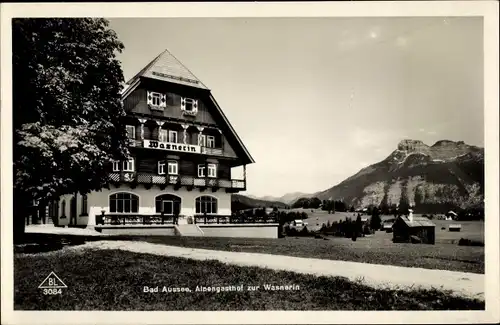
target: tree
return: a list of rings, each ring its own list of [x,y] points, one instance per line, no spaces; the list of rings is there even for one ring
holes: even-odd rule
[[[360,214],[358,215],[356,219],[355,227],[355,231],[359,237],[362,233],[363,235],[363,225]]]
[[[123,118],[125,114],[121,100],[123,74],[120,63],[114,56],[124,48],[114,31],[109,29],[107,20],[90,18],[78,19],[39,19],[13,19],[13,139],[15,236],[23,233],[27,202],[38,200],[42,205],[63,195],[77,192],[85,194],[108,185],[108,167],[112,159],[122,160],[128,158],[127,139]]]
[[[376,230],[380,229],[381,225],[381,218],[379,214],[380,213],[378,208],[374,207],[372,211],[372,215],[370,221],[370,228],[374,230]]]

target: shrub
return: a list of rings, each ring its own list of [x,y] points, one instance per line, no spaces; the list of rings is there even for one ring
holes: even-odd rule
[[[373,234],[373,232],[369,225],[367,224],[366,223],[363,227],[363,229],[362,233],[365,235],[369,234]]]
[[[484,247],[484,242],[479,241],[475,240],[465,239],[467,238],[461,238],[458,243],[459,246],[479,246]]]

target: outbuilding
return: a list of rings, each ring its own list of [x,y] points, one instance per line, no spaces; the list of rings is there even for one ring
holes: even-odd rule
[[[435,244],[435,224],[431,222],[428,218],[420,216],[413,216],[412,212],[407,216],[401,216],[396,219],[393,225],[393,242],[397,243],[405,242],[403,243],[415,242],[419,242],[429,244]]]

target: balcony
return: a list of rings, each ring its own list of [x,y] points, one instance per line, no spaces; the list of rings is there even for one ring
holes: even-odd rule
[[[161,143],[157,140],[149,139],[141,140],[129,139],[129,146],[132,147],[154,149],[160,150],[175,151],[187,152],[194,153],[200,153],[205,155],[220,156],[224,156],[224,152],[222,148],[215,148],[199,146],[191,144],[185,144],[190,147],[188,151],[176,149],[166,149],[171,147],[166,146],[167,144],[171,146],[175,145],[180,148],[184,146],[184,143],[177,143],[163,142],[165,145],[165,150],[159,146],[154,147],[150,145],[153,142]],[[193,146],[196,149],[192,149]]]
[[[207,178],[202,178],[185,175],[159,175],[147,173],[127,172],[114,172],[109,175],[111,183],[121,183],[142,184],[150,186],[157,185],[162,187],[170,185],[180,188],[182,186],[189,188],[223,188],[230,192],[234,192],[241,191],[246,189],[246,180]]]

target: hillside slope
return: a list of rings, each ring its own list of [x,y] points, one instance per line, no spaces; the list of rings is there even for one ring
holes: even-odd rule
[[[283,202],[275,201],[270,201],[258,199],[253,198],[239,194],[233,194],[231,197],[231,205],[233,211],[238,210],[254,208],[259,208],[264,207],[269,208],[273,207],[284,208],[287,206]]]
[[[482,204],[484,196],[484,149],[468,145],[461,141],[457,142],[446,140],[437,141],[433,146],[428,146],[418,140],[404,140],[399,143],[397,148],[386,159],[365,168],[332,188],[314,194],[322,200],[331,198],[342,199],[347,205],[362,206],[386,204],[390,206],[406,202],[411,205],[417,210],[428,212],[443,212],[451,208],[464,208]]]

